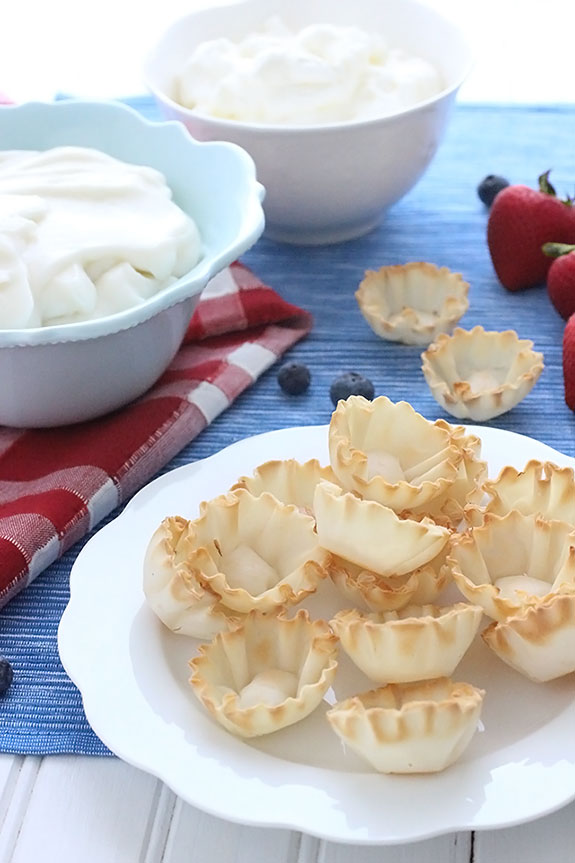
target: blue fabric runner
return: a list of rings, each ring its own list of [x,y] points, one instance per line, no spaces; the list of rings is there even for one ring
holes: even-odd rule
[[[310,310],[316,318],[312,335],[292,349],[289,358],[309,364],[314,379],[307,395],[295,399],[282,394],[276,382],[277,367],[270,370],[167,466],[167,470],[208,456],[243,437],[281,427],[328,423],[332,409],[328,389],[333,378],[343,371],[356,370],[371,378],[378,393],[395,400],[406,399],[427,418],[448,417],[434,401],[420,370],[420,349],[382,342],[371,332],[359,311],[353,295],[366,269],[413,260],[426,260],[462,272],[470,284],[470,308],[460,324],[468,328],[480,323],[487,329],[515,329],[522,338],[531,338],[545,359],[545,369],[537,386],[519,406],[490,424],[531,436],[575,456],[575,419],[564,403],[561,358],[563,322],[551,305],[543,287],[512,295],[499,286],[490,262],[485,237],[487,214],[476,194],[476,185],[488,173],[504,174],[510,181],[535,186],[539,173],[552,168],[551,179],[561,196],[575,193],[575,107],[458,106],[445,141],[425,178],[404,200],[392,208],[378,230],[358,240],[330,247],[304,248],[284,246],[262,239],[242,260],[287,300]],[[78,544],[0,612],[0,651],[13,663],[15,675],[12,687],[0,701],[0,751],[25,754],[76,753],[94,755],[110,754],[86,723],[80,695],[58,662],[57,625],[67,602],[69,572],[83,543]],[[149,97],[140,97],[130,102],[150,118],[158,116]]]

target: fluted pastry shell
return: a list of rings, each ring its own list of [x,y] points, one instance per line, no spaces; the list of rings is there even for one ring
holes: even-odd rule
[[[535,682],[545,682],[575,672],[575,593],[570,592],[549,596],[538,605],[529,607],[516,616],[508,618],[505,622],[494,622],[483,631],[482,636],[486,644],[507,664]]]
[[[176,633],[197,638],[212,638],[216,633],[238,625],[242,617],[223,606],[219,597],[201,583],[195,561],[196,552],[188,520],[176,516],[165,518],[151,537],[146,550],[143,569],[143,587],[148,605],[166,626]]]
[[[477,435],[467,434],[463,426],[451,426],[443,420],[437,420],[436,425],[450,430],[453,442],[460,448],[463,457],[459,465],[457,475],[453,483],[442,493],[425,504],[403,512],[402,516],[416,518],[424,513],[437,523],[455,530],[465,517],[468,509],[480,505],[484,496],[484,486],[488,473],[488,463],[481,459],[481,440]]]
[[[407,606],[400,610],[376,613],[363,613],[357,609],[338,612],[330,623],[346,653],[363,673],[376,683],[403,683],[450,676],[470,646],[476,634],[483,615],[482,607],[461,602],[443,607],[431,605],[421,606]]]
[[[430,604],[435,600],[447,583],[447,570],[445,566],[445,548],[432,560],[410,573],[399,576],[385,577],[361,567],[335,555],[331,555],[327,566],[330,577],[340,593],[355,607],[373,611],[391,611],[399,609],[409,604],[419,605]]]
[[[399,518],[393,510],[374,501],[363,500],[331,483],[321,481],[316,488],[314,499],[314,509],[318,538],[321,546],[334,554],[363,568],[382,576],[405,575],[429,562],[438,555],[447,543],[449,531],[425,518],[420,521]]]
[[[301,463],[294,459],[272,460],[258,466],[251,476],[243,476],[232,486],[231,492],[241,488],[247,489],[251,494],[256,496],[268,491],[284,504],[292,504],[310,513],[313,513],[313,498],[316,486],[319,481],[324,480],[337,483],[337,479],[330,466],[322,466],[317,459],[311,459],[305,462]]]
[[[419,586],[418,576],[412,573],[403,576],[385,577],[356,565],[335,555],[331,555],[328,570],[331,579],[342,595],[356,607],[376,611],[389,611],[399,609],[411,602]]]
[[[460,274],[427,262],[411,262],[404,265],[385,266],[376,271],[367,271],[355,294],[361,312],[372,330],[383,339],[413,345],[428,345],[441,333],[450,331],[468,309],[469,304],[468,297],[469,285]]]
[[[575,586],[575,531],[573,526],[558,520],[549,521],[533,514],[525,515],[515,510],[502,517],[488,513],[482,526],[471,528],[463,534],[453,534],[449,543],[446,564],[458,588],[468,601],[482,606],[487,615],[499,622],[517,614],[526,607],[539,604],[547,595]]]
[[[435,680],[398,685],[392,684],[349,698],[335,705],[326,714],[332,728],[345,744],[378,771],[384,773],[422,773],[439,772],[454,763],[468,746],[478,726],[485,692],[471,685],[441,678]]]
[[[441,334],[422,354],[422,371],[434,398],[446,411],[457,418],[484,421],[505,413],[518,404],[531,390],[539,378],[544,366],[542,354],[534,351],[532,341],[519,338],[515,331],[486,331],[481,325],[468,330],[457,327],[451,335]]]
[[[466,507],[465,517],[472,524],[481,524],[486,513],[491,513],[502,516],[515,509],[525,514],[538,514],[547,519],[559,519],[575,526],[575,482],[573,469],[569,467],[560,467],[548,461],[529,460],[521,471],[511,466],[503,467],[497,478],[483,482],[483,491],[487,498],[486,504],[470,501]]]
[[[453,439],[447,424],[438,425],[427,420],[405,401],[394,403],[383,395],[371,401],[359,396],[352,396],[345,400],[341,400],[332,414],[328,432],[330,464],[341,486],[347,491],[355,492],[365,499],[374,500],[399,512],[423,505],[447,490],[456,479],[463,453]]]
[[[303,608],[292,618],[250,612],[239,629],[218,634],[210,644],[200,646],[198,655],[189,662],[192,672],[190,683],[197,697],[221,725],[232,733],[247,738],[271,733],[303,719],[317,707],[333,681],[337,667],[337,640],[324,620],[312,620]]]
[[[316,590],[319,583],[327,574],[325,567],[327,552],[319,545],[313,517],[299,510],[296,506],[283,504],[267,491],[256,497],[243,488],[238,490],[204,502],[200,505],[200,517],[192,523],[197,546],[202,552],[205,565],[201,568],[200,579],[219,597],[225,606],[237,612],[246,613],[252,610],[269,611],[297,603]]]

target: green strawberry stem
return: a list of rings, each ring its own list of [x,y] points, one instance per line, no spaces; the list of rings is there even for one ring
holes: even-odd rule
[[[539,190],[543,193],[548,194],[552,196],[556,196],[556,191],[552,184],[551,184],[549,180],[550,170],[547,171],[540,175],[538,179]]]
[[[557,197],[555,187],[549,182],[550,169],[539,176],[538,181],[538,187],[540,192],[553,197]],[[563,204],[570,207],[574,205],[574,198],[568,197],[564,199],[560,199]]]
[[[575,245],[566,244],[564,243],[546,242],[542,247],[543,253],[549,257],[556,258],[575,251]]]

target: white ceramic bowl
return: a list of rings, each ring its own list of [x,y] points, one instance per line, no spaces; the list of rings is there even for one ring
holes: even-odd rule
[[[0,143],[2,149],[46,149],[61,145],[91,146],[128,162],[152,166],[164,174],[178,205],[196,221],[202,241],[202,258],[190,272],[137,307],[103,318],[85,322],[26,329],[0,329],[0,425],[42,427],[61,425],[94,418],[128,403],[146,391],[161,375],[177,352],[194,309],[207,282],[251,246],[263,232],[262,187],[256,180],[253,161],[241,148],[225,143],[202,144],[194,141],[178,122],[151,123],[123,104],[67,101],[52,104],[34,103],[0,108]]]
[[[313,244],[336,242],[361,235],[376,226],[383,212],[412,188],[427,168],[443,136],[456,93],[469,70],[471,58],[467,41],[457,27],[432,9],[414,0],[357,0],[347,3],[330,0],[244,0],[235,4],[201,9],[172,24],[156,44],[145,64],[145,78],[164,115],[181,120],[198,140],[228,140],[243,146],[255,159],[258,177],[265,187],[266,234],[275,240]],[[237,40],[258,29],[272,15],[279,15],[294,31],[314,22],[357,26],[365,30],[381,32],[390,43],[433,62],[442,72],[445,87],[437,96],[397,114],[379,119],[314,126],[278,126],[227,121],[203,115],[179,105],[172,97],[174,80],[197,44],[222,35]]]

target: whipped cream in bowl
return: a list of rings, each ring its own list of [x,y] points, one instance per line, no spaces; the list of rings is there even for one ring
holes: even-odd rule
[[[61,146],[42,151],[14,150],[0,151],[0,292],[0,328],[11,329],[56,325],[103,318],[140,304],[190,271],[201,257],[201,241],[196,222],[175,204],[164,176],[151,167],[129,164],[94,148]]]
[[[253,245],[263,231],[262,187],[256,178],[254,162],[242,148],[226,143],[198,143],[177,123],[149,121],[121,103],[67,101],[0,107],[0,411],[0,425],[44,428],[88,420],[112,411],[139,397],[158,380],[179,350],[198,300],[209,281]]]
[[[390,44],[381,32],[369,32],[353,25],[341,26],[328,23],[309,24],[298,30],[291,29],[279,15],[266,20],[261,30],[238,40],[221,37],[202,42],[193,50],[174,80],[172,91],[173,99],[185,107],[203,114],[233,121],[269,124],[317,125],[371,119],[398,113],[438,94],[444,86],[440,72],[430,61]]]
[[[385,211],[404,196],[424,174],[442,140],[458,90],[470,68],[471,54],[466,37],[454,23],[420,0],[356,0],[352,3],[314,0],[243,0],[232,4],[199,9],[172,23],[156,42],[145,63],[144,76],[164,117],[180,120],[198,141],[222,140],[239,144],[253,157],[259,179],[265,187],[266,234],[270,239],[297,244],[327,244],[352,239],[378,227]]]

